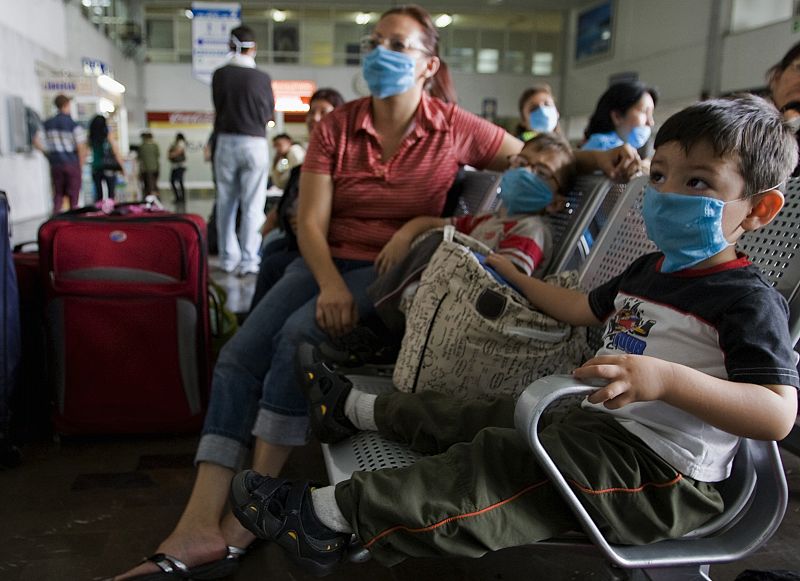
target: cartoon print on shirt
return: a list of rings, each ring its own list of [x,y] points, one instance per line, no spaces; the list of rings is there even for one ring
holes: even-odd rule
[[[628,353],[641,355],[646,350],[647,342],[640,338],[648,336],[652,327],[657,323],[653,319],[643,321],[641,305],[643,301],[628,297],[624,302],[622,308],[618,310],[608,324],[604,337],[605,347],[609,349],[617,349]]]

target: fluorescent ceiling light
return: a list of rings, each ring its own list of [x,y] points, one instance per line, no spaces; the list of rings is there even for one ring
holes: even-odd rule
[[[441,14],[435,19],[434,23],[436,27],[441,28],[447,27],[449,25],[453,22],[453,17],[448,14]]]
[[[184,15],[189,19],[193,19],[193,12],[191,9],[187,9],[184,11]]]
[[[101,75],[97,77],[97,83],[102,89],[111,93],[119,94],[124,93],[126,89],[123,84],[115,80],[107,75]]]
[[[272,17],[275,22],[283,22],[286,20],[287,16],[285,11],[274,9],[272,12]]]
[[[372,17],[371,13],[359,12],[355,17],[355,22],[360,25],[366,25],[371,21]]]
[[[82,0],[82,5],[87,8],[92,6],[92,0]]]

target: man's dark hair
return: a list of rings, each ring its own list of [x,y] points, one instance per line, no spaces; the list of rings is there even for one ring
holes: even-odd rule
[[[291,142],[293,141],[290,135],[289,135],[285,133],[281,133],[274,136],[272,140],[274,142],[279,139],[285,139]]]
[[[62,94],[60,94],[55,97],[54,102],[55,107],[60,111],[64,106],[70,102],[70,98]]]
[[[709,143],[718,157],[737,159],[739,172],[745,181],[745,196],[751,196],[782,184],[792,172],[798,161],[798,148],[793,131],[784,121],[779,112],[767,101],[754,95],[742,94],[730,98],[709,100],[692,105],[673,115],[660,128],[655,139],[655,148],[676,140],[687,154],[693,146],[702,141]]]
[[[240,43],[256,42],[255,32],[249,27],[244,25],[241,25],[231,31],[231,40],[229,44],[230,51],[236,51],[236,44],[232,41],[234,36]]]

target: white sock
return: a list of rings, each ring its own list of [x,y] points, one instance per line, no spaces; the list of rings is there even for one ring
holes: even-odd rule
[[[353,533],[352,528],[339,508],[335,498],[335,486],[326,486],[328,487],[318,488],[311,491],[311,498],[315,514],[321,523],[328,528],[336,532],[345,533]]]
[[[374,408],[377,395],[365,393],[352,388],[346,399],[344,412],[346,417],[352,422],[357,429],[364,431],[364,430],[377,431],[377,427],[374,416]]]

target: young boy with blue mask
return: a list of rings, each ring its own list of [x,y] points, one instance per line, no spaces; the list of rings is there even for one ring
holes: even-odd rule
[[[546,212],[556,212],[564,206],[563,195],[569,190],[575,171],[574,157],[568,142],[558,135],[543,133],[526,142],[521,151],[510,159],[510,169],[503,174],[500,187],[501,207],[495,212],[449,218],[422,216],[411,220],[398,230],[376,259],[376,267],[381,274],[385,273],[408,253],[412,241],[429,230],[451,224],[459,231],[476,239],[507,258],[524,274],[537,276],[543,269],[552,251],[552,236],[544,217]]]
[[[740,436],[774,441],[787,435],[796,419],[798,378],[788,325],[788,304],[733,245],[742,235],[770,223],[784,204],[779,188],[797,164],[795,137],[774,108],[756,96],[701,102],[673,115],[658,132],[644,214],[647,230],[661,250],[638,259],[621,274],[588,294],[551,286],[522,274],[499,254],[488,259],[492,266],[521,287],[531,302],[547,314],[574,325],[606,325],[603,344],[596,355],[573,373],[580,380],[606,382],[561,422],[544,426],[539,435],[543,444],[609,542],[640,544],[685,535],[721,512],[724,506],[715,484],[728,478]],[[373,429],[427,453],[437,453],[405,468],[355,474],[336,486],[310,490],[308,482],[292,482],[245,472],[235,477],[230,495],[238,518],[254,533],[288,548],[296,559],[326,572],[340,559],[351,530],[376,559],[390,566],[410,556],[452,555],[478,557],[488,551],[535,542],[577,528],[575,520],[537,464],[522,436],[513,427],[513,400],[505,399],[459,403],[431,392],[371,396],[334,380],[323,390],[309,392],[314,430],[329,441],[358,429]],[[648,323],[632,329],[631,316]]]

